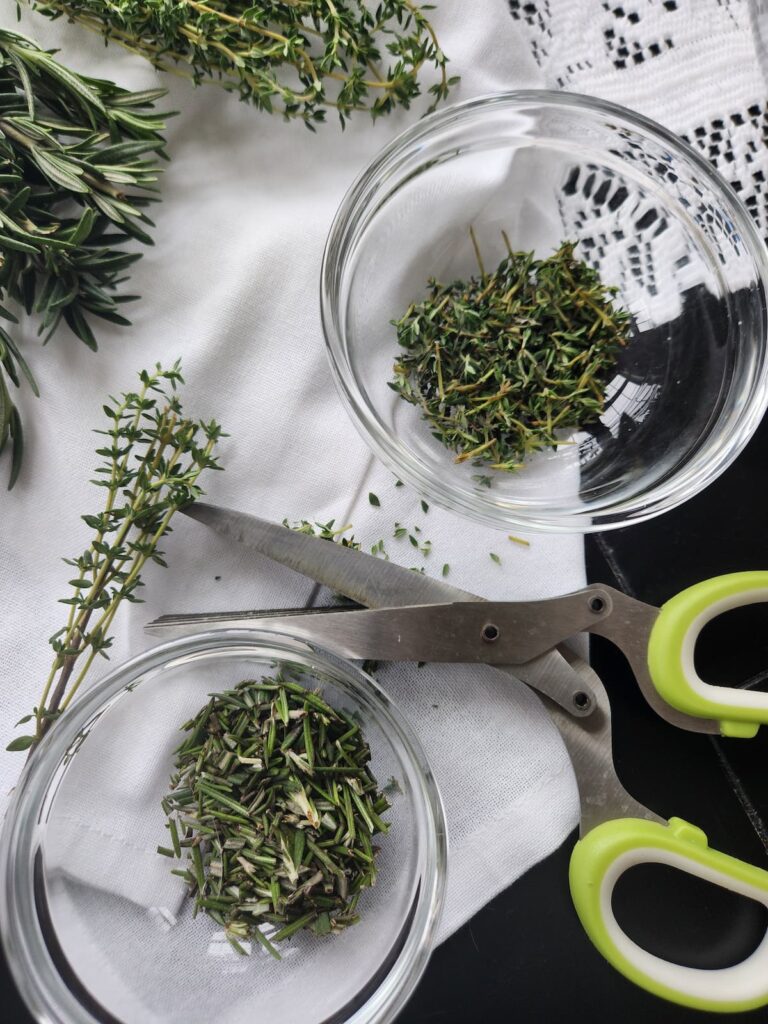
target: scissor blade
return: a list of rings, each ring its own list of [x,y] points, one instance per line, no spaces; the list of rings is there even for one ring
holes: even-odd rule
[[[483,599],[452,586],[348,547],[285,528],[255,516],[198,502],[185,509],[185,514],[205,524],[224,537],[260,552],[267,557],[317,581],[369,608],[386,608],[435,603],[478,601]],[[589,688],[564,659],[559,649],[554,649],[520,666],[498,667],[502,672],[524,682],[576,716],[587,714],[594,705]],[[184,632],[189,634],[192,624],[189,618]],[[209,619],[204,625],[215,629],[214,623]],[[220,625],[235,628],[231,620]]]
[[[356,550],[286,528],[252,515],[196,501],[183,510],[186,515],[203,523],[219,534],[256,551],[370,608],[479,600],[476,596],[442,582]]]
[[[590,606],[590,590],[541,602],[465,602],[421,605],[379,609],[326,609],[312,613],[235,613],[228,627],[283,630],[332,649],[351,660],[418,661],[437,663],[481,663],[493,665],[522,665],[549,651],[565,638],[580,632],[590,624],[596,614]],[[147,627],[178,624],[178,618],[165,618]]]
[[[561,706],[544,696],[544,703],[561,735],[572,763],[578,786],[581,808],[580,833],[583,837],[600,823],[618,818],[641,818],[665,824],[665,820],[636,800],[624,787],[618,777],[613,760],[610,704],[604,685],[592,668],[579,656],[566,649],[566,656],[554,670],[558,674],[563,672],[562,661],[566,661],[593,696],[596,706],[588,717],[576,718]]]

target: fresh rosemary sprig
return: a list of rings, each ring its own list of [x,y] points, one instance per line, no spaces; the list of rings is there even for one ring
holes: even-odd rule
[[[532,253],[513,252],[505,235],[508,255],[492,273],[485,273],[476,243],[480,276],[446,285],[430,279],[428,298],[411,306],[395,326],[402,351],[397,357],[392,388],[406,400],[419,406],[437,438],[456,453],[456,463],[471,460],[497,470],[518,470],[529,453],[563,443],[557,431],[578,428],[600,416],[604,407],[604,388],[613,374],[617,355],[628,339],[630,314],[612,303],[617,290],[603,285],[596,271],[574,256],[574,243],[564,242],[553,255],[537,261]],[[477,485],[490,484],[491,477],[480,477]]]
[[[361,0],[143,0],[27,0],[35,9],[52,18],[65,17],[98,32],[151,61],[158,68],[192,78],[196,84],[213,81],[262,110],[302,119],[309,128],[324,120],[326,108],[336,108],[342,121],[354,111],[367,110],[375,118],[400,106],[407,108],[420,93],[419,72],[424,65],[435,66],[441,79],[429,89],[435,104],[445,97],[454,80],[447,77],[446,60],[425,13],[431,7],[406,0],[383,0],[375,7]],[[382,67],[382,54],[387,53],[386,66]]]
[[[0,317],[13,324],[19,321],[6,304],[14,301],[29,314],[38,314],[45,343],[64,319],[75,334],[93,350],[97,347],[89,317],[98,317],[117,324],[128,324],[119,305],[136,297],[117,293],[128,268],[140,255],[121,248],[130,239],[151,245],[146,229],[152,223],[142,210],[154,197],[158,155],[162,155],[164,122],[150,111],[161,90],[133,94],[109,82],[78,75],[23,35],[0,29]],[[23,375],[36,395],[39,390],[15,340],[0,325],[0,454],[9,442],[13,446],[10,486],[16,481],[21,463],[23,438],[20,415],[10,396],[9,383],[18,388]]]
[[[319,935],[339,932],[358,920],[357,905],[362,891],[376,882],[374,835],[388,831],[380,816],[390,807],[368,768],[371,753],[357,722],[344,712],[332,709],[320,695],[284,675],[242,682],[233,689],[212,695],[208,704],[182,728],[189,734],[177,751],[171,792],[163,801],[171,845],[158,847],[159,854],[179,858],[186,851],[187,867],[175,870],[188,884],[197,911],[202,909],[223,928],[235,951],[246,953],[241,941],[254,938],[279,960],[274,944],[306,928]],[[261,924],[273,926],[270,938],[261,931]]]
[[[97,655],[105,657],[112,642],[109,631],[122,600],[139,602],[137,591],[143,584],[141,574],[148,560],[166,566],[158,543],[171,532],[169,523],[177,510],[202,494],[198,479],[204,469],[220,469],[212,453],[223,432],[217,423],[185,419],[175,386],[183,381],[178,361],[172,368],[140,373],[140,389],[109,400],[103,409],[110,426],[95,432],[107,438],[97,453],[103,460],[92,482],[106,492],[102,511],[81,517],[94,532],[94,538],[79,558],[63,560],[76,571],[69,584],[74,594],[60,601],[71,608],[66,624],[49,639],[55,654],[38,706],[18,724],[34,720],[35,732],[14,738],[8,750],[24,750],[37,744],[55,719],[65,711],[76,694]]]

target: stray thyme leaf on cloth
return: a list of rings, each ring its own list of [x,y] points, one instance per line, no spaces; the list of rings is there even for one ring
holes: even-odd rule
[[[103,459],[92,482],[106,491],[103,511],[81,517],[94,532],[93,541],[77,559],[63,559],[76,573],[69,583],[74,595],[60,600],[71,609],[66,624],[49,639],[55,655],[37,707],[17,724],[35,721],[35,732],[14,738],[6,749],[15,750],[33,748],[72,701],[97,655],[107,658],[112,641],[108,633],[121,602],[140,602],[137,592],[143,584],[141,573],[148,560],[166,566],[158,545],[170,532],[170,521],[178,509],[196,499],[202,492],[197,480],[204,469],[221,469],[212,453],[223,432],[215,420],[208,423],[184,418],[175,386],[183,382],[179,360],[170,368],[140,373],[140,389],[109,400],[103,411],[110,426],[94,432],[107,438],[96,453]]]

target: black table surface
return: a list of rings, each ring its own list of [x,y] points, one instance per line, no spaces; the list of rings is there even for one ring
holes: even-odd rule
[[[600,1020],[668,1024],[723,1018],[667,1004],[630,984],[608,966],[587,940],[573,910],[568,889],[568,863],[575,833],[554,853],[492,901],[436,950],[420,984],[398,1024],[466,1024],[504,1019],[525,1022]],[[623,783],[637,798],[665,816],[677,815],[705,829],[712,846],[768,869],[768,729],[751,741],[715,739],[676,731],[653,714],[641,698],[623,657],[605,641],[593,642],[592,663],[608,686],[613,709],[615,761]],[[632,528],[587,538],[588,579],[618,586],[637,597],[658,604],[689,584],[719,573],[768,567],[766,524],[768,419],[732,468],[702,494],[667,515]],[[756,905],[657,865],[632,869],[617,886],[615,910],[620,923],[646,948],[692,966],[721,967],[738,961],[754,949],[766,930],[766,914]],[[696,653],[699,670],[709,681],[746,683],[762,688],[768,673],[768,606],[763,605],[726,614],[708,628]],[[0,958],[0,1023],[32,1023]],[[733,1021],[768,1021],[768,1009],[730,1016]]]

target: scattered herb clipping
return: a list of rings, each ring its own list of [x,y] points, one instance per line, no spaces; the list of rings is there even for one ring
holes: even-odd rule
[[[353,536],[347,537],[342,536],[352,528],[352,524],[347,524],[341,527],[336,527],[334,519],[324,523],[315,522],[304,520],[290,522],[287,518],[283,518],[282,525],[297,532],[319,537],[323,539],[339,542],[343,546],[358,550],[362,547]]]
[[[476,244],[480,276],[446,285],[431,278],[427,299],[411,305],[402,318],[393,322],[402,351],[396,359],[391,387],[406,400],[419,406],[437,438],[456,453],[456,463],[471,460],[501,471],[516,471],[531,452],[563,443],[558,437],[559,430],[578,428],[600,416],[604,408],[604,387],[612,377],[616,356],[629,337],[630,314],[612,303],[617,289],[603,285],[596,271],[574,256],[575,243],[565,242],[550,257],[535,259],[533,253],[513,252],[504,234],[508,254],[494,271],[486,273]],[[489,486],[491,477],[483,477],[477,483]]]
[[[512,542],[521,546],[530,547],[530,541],[512,534],[508,535],[508,539]]]
[[[380,500],[376,494],[372,492],[369,492],[368,499],[370,504],[375,507],[380,507]]]
[[[492,561],[501,566],[501,560],[500,556],[496,553],[490,551],[489,555]]]
[[[152,244],[146,229],[152,224],[142,209],[156,199],[157,157],[162,154],[164,122],[151,109],[162,90],[131,93],[109,82],[78,75],[22,35],[0,29],[0,317],[13,324],[18,319],[5,305],[9,299],[29,314],[38,314],[45,343],[63,320],[84,343],[95,350],[97,345],[90,320],[95,317],[123,325],[130,324],[120,311],[122,303],[137,297],[119,293],[127,271],[140,254],[124,250],[123,243],[132,240]],[[36,396],[39,389],[15,339],[0,326],[0,454],[9,442],[12,450],[9,487],[14,485],[21,467],[23,436],[20,413],[12,400],[8,384],[19,387],[23,375]]]
[[[385,560],[390,560],[385,548],[384,540],[382,538],[371,547],[371,554],[375,556],[381,556]]]
[[[107,658],[113,620],[122,601],[138,602],[142,571],[148,561],[167,565],[158,546],[162,538],[171,532],[170,522],[177,510],[203,493],[197,481],[204,469],[220,469],[212,454],[223,431],[215,421],[207,423],[185,418],[175,388],[182,380],[179,361],[172,368],[140,373],[140,389],[109,400],[103,409],[108,422],[107,429],[95,431],[105,437],[97,453],[103,459],[93,483],[105,490],[103,510],[81,518],[95,532],[91,543],[78,558],[64,560],[75,572],[69,584],[74,593],[60,602],[70,607],[66,624],[49,639],[55,654],[38,706],[18,724],[35,721],[35,732],[16,737],[6,749],[23,750],[36,746],[54,720],[64,712],[80,688],[97,654]]]
[[[389,829],[381,817],[390,806],[369,770],[370,752],[359,725],[345,711],[332,709],[317,693],[282,675],[242,682],[233,689],[212,696],[208,704],[182,728],[190,735],[178,749],[170,793],[163,802],[172,846],[159,848],[159,852],[175,858],[186,856],[186,868],[174,871],[187,882],[197,910],[205,910],[223,929],[237,952],[246,953],[240,942],[253,938],[279,960],[274,944],[306,928],[318,935],[334,934],[357,922],[359,895],[376,881],[374,836]],[[269,937],[260,927],[269,926]]]
[[[343,546],[358,550],[362,550],[362,544],[355,539],[354,535],[347,537],[343,535],[352,528],[352,524],[348,524],[340,528],[335,528],[335,519],[324,523],[302,520],[292,523],[285,517],[281,525],[295,531],[339,543]],[[371,546],[371,554],[388,561],[389,557],[385,549],[384,541],[381,539]],[[378,671],[379,663],[373,660],[366,660],[361,663],[361,670],[373,676]],[[348,605],[351,601],[345,595],[335,595],[337,602]]]
[[[325,119],[326,108],[335,109],[343,122],[354,111],[367,111],[375,118],[410,104],[421,92],[419,74],[424,66],[433,66],[439,73],[438,81],[428,89],[435,104],[444,98],[456,79],[448,79],[445,57],[425,13],[429,8],[407,0],[383,0],[374,6],[362,0],[289,0],[207,0],[109,0],[26,0],[35,9],[53,19],[63,15],[147,58],[155,67],[191,78],[195,83],[214,82],[264,111],[302,120],[310,128]]]

